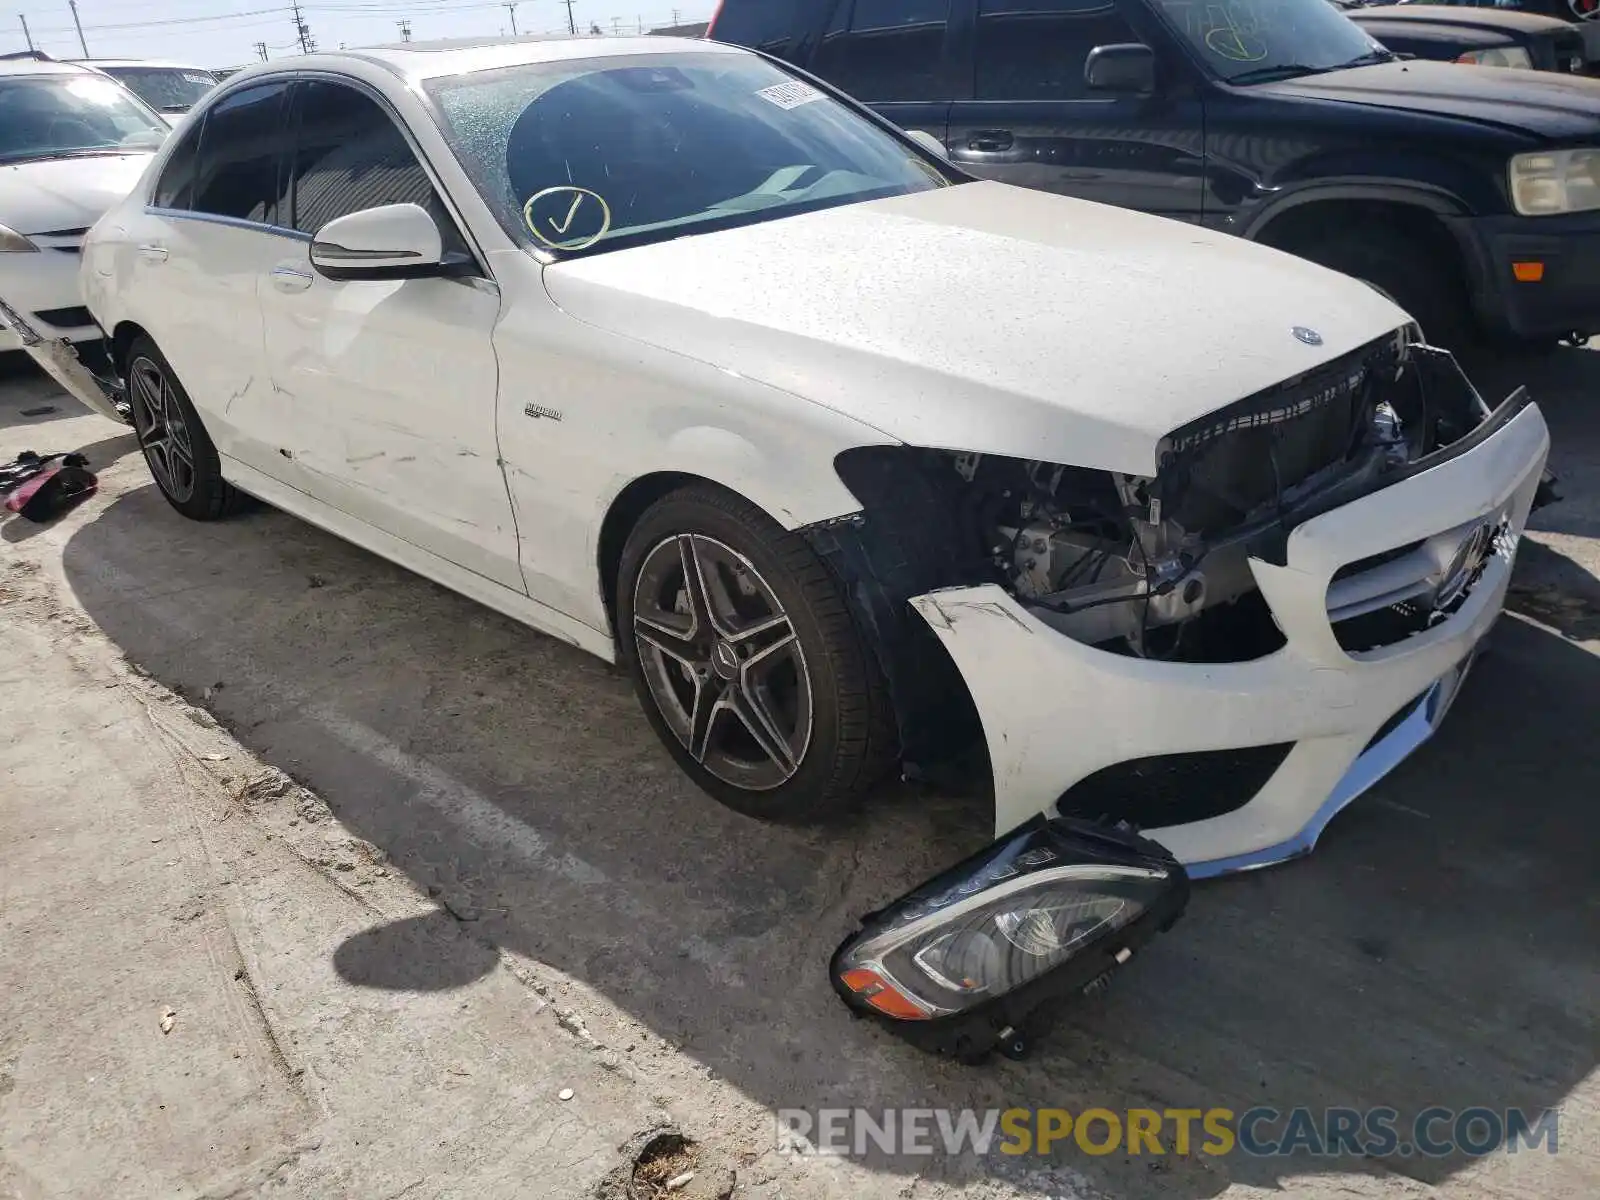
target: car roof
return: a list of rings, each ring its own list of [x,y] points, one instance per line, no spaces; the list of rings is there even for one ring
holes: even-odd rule
[[[583,35],[563,35],[408,42],[317,53],[253,65],[228,78],[231,83],[270,74],[333,68],[357,62],[377,64],[406,80],[420,80],[520,65],[588,59],[681,53],[746,55],[751,53],[743,48],[705,40],[644,35],[631,37]]]
[[[144,67],[169,70],[202,71],[208,74],[215,74],[210,69],[190,63],[184,63],[170,60],[111,58],[74,59],[72,62],[97,68],[116,67]]]
[[[1483,28],[1498,28],[1529,33],[1536,33],[1567,26],[1567,22],[1540,14],[1520,12],[1496,8],[1414,4],[1369,6],[1346,11],[1345,15],[1364,23],[1369,17],[1385,21],[1423,24],[1435,23]]]
[[[26,58],[0,59],[0,76],[45,75],[78,75],[87,74],[105,78],[101,73],[90,68],[72,63],[55,60],[39,60]]]

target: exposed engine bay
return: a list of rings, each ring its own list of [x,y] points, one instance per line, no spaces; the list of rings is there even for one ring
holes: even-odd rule
[[[1472,444],[1528,402],[1522,391],[1493,414],[1448,353],[1413,341],[1410,331],[1400,331],[1168,433],[1157,449],[1158,471],[1150,478],[1012,457],[893,446],[863,447],[838,457],[840,477],[863,502],[862,514],[809,531],[814,544],[851,585],[855,605],[877,636],[910,758],[939,739],[919,736],[944,684],[916,630],[899,628],[908,597],[948,587],[998,583],[1037,618],[1074,640],[1117,654],[1195,662],[1244,662],[1272,653],[1284,640],[1249,568],[1251,557],[1282,565],[1289,535],[1298,524],[1435,465]]]

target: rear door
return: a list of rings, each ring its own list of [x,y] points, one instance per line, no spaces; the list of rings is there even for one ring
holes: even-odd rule
[[[1178,61],[1157,57],[1157,89],[1151,97],[1109,96],[1086,88],[1085,64],[1096,46],[1150,42],[1117,0],[961,0],[974,7],[970,55],[972,100],[958,101],[951,107],[947,143],[951,159],[975,175],[1195,222],[1201,219],[1205,187],[1202,103]]]
[[[283,114],[289,84],[280,80],[244,88],[224,98],[188,129],[166,162],[146,210],[129,222],[123,293],[138,304],[129,311],[152,336],[192,399],[220,453],[269,471],[276,456],[274,401],[263,357],[262,322],[256,287],[272,263],[298,243],[298,235],[281,224],[283,161],[288,143]]]
[[[476,261],[451,209],[445,205],[417,150],[384,101],[354,82],[317,79],[295,83],[290,110],[293,138],[286,219],[302,240],[285,244],[263,274],[261,293],[266,357],[273,390],[286,407],[281,428],[280,477],[334,508],[432,554],[517,591],[524,591],[508,494],[498,461],[495,426],[499,371],[491,337],[500,312],[500,293],[480,267],[454,277],[331,280],[312,268],[308,252],[313,235],[334,218],[391,203],[416,203],[430,211],[440,228],[446,253]]]

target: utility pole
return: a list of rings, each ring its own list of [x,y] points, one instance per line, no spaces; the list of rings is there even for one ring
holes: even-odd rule
[[[676,8],[672,8],[672,23],[675,28],[681,23],[680,18],[680,9]]]
[[[82,54],[85,59],[90,57],[79,18],[76,0],[68,0],[79,39]]]
[[[569,26],[569,34],[575,37],[577,33],[573,10],[574,0],[564,0],[567,10]]]
[[[512,0],[512,2],[502,4],[507,9],[510,17],[511,31],[513,37],[518,36],[518,31],[516,23],[515,10],[518,0]]]
[[[308,24],[304,19],[299,5],[298,0],[292,0],[292,10],[296,26],[298,40],[303,54],[308,54],[314,51],[317,47],[315,39],[312,35]]]
[[[261,61],[268,61],[268,55],[267,44],[263,41],[254,42],[254,47]]]
[[[642,19],[642,15],[636,15],[637,33],[641,36],[644,32]]]
[[[411,39],[411,29],[409,21],[403,19],[397,22],[397,24],[403,42],[409,42]]]
[[[620,18],[613,16],[611,19],[613,27],[613,35],[620,35]],[[87,52],[85,50],[85,56],[87,56]]]
[[[19,19],[30,51],[34,51],[36,48],[32,40],[30,31],[24,14],[19,14]]]

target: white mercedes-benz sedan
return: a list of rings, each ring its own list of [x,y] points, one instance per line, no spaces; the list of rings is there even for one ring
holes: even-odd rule
[[[1183,223],[966,177],[929,146],[812,79],[749,51],[697,40],[603,38],[324,53],[238,72],[199,103],[132,192],[88,236],[82,277],[88,306],[110,339],[153,479],[180,514],[212,521],[252,495],[625,668],[660,739],[696,784],[725,805],[765,819],[812,820],[854,805],[894,771],[931,775],[969,743],[993,788],[997,835],[1046,814],[1136,826],[1199,876],[1264,864],[1307,851],[1331,816],[1427,738],[1441,719],[1501,603],[1549,448],[1543,416],[1521,391],[1491,406],[1378,290],[1290,256]]]

